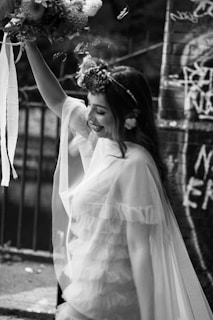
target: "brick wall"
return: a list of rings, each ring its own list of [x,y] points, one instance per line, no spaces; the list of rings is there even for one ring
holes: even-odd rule
[[[213,285],[213,170],[213,45],[213,0],[168,0],[166,16],[160,88],[158,122],[162,142],[162,147],[170,172],[175,178],[175,186],[178,193],[178,201],[175,207],[175,213],[193,263],[212,307]]]

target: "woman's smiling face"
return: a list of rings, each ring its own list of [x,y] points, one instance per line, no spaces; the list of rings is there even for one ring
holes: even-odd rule
[[[89,92],[88,95],[88,109],[89,107],[88,116],[88,123],[90,128],[96,133],[98,137],[113,139],[114,135],[115,127],[115,121],[113,115],[111,111],[108,103],[104,94],[101,93],[97,94],[93,94]]]

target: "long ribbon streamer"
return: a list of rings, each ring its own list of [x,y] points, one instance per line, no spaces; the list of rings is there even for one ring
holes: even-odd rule
[[[11,171],[13,178],[17,178],[17,174],[13,164],[14,160],[15,151],[18,135],[18,119],[19,113],[18,92],[17,75],[15,66],[13,50],[12,45],[10,41],[7,37],[7,35],[5,32],[3,39],[0,55],[0,66],[1,70],[0,75],[0,117],[1,151],[1,161],[2,175],[1,186],[9,186],[10,178]]]

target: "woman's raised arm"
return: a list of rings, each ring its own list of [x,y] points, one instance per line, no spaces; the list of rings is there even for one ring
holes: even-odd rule
[[[58,80],[49,67],[45,61],[39,50],[35,44],[28,41],[25,46],[26,52],[36,83],[42,97],[47,105],[57,116],[61,117],[62,109],[63,104],[67,96],[65,92],[61,86]]]

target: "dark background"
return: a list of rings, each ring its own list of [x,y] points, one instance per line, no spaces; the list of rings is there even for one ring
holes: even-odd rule
[[[92,55],[100,57],[112,62],[118,58],[133,53],[138,50],[149,48],[151,45],[163,42],[163,40],[166,0],[152,0],[148,1],[140,0],[133,0],[128,2],[129,13],[121,20],[116,19],[120,12],[125,8],[127,1],[119,0],[104,0],[103,5],[95,17],[91,17],[89,21],[90,31],[83,33],[72,40],[63,41],[51,44],[47,39],[38,39],[38,44],[48,62],[56,75],[60,75],[61,62],[66,59],[64,63],[64,69],[65,73],[75,73],[80,57],[77,52],[73,53],[76,47],[80,42],[83,46],[87,46]],[[134,66],[144,72],[150,82],[154,96],[158,94],[161,60],[162,47],[131,58],[127,59],[122,63]],[[19,85],[34,84],[34,81],[24,54],[22,58],[17,65]],[[18,48],[14,50],[18,51]]]

